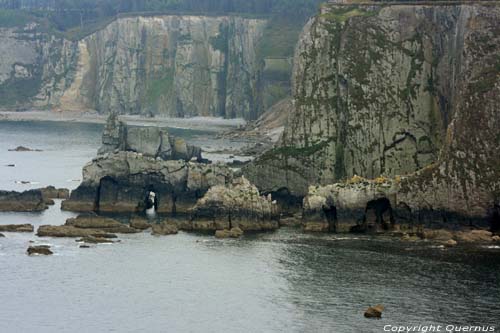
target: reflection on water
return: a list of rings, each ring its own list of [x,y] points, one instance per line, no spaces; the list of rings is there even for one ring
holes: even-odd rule
[[[385,324],[489,324],[500,326],[500,249],[493,247],[439,249],[428,243],[406,243],[388,239],[357,236],[304,234],[294,229],[282,229],[274,233],[250,234],[239,240],[217,240],[212,235],[183,233],[174,236],[154,237],[147,231],[130,235],[120,235],[121,243],[103,244],[84,249],[73,239],[39,238],[33,234],[5,233],[6,237],[0,239],[0,332],[321,332],[382,332]],[[80,175],[81,165],[94,156],[100,140],[100,125],[71,124],[71,130],[58,124],[7,124],[0,122],[0,156],[2,164],[14,161],[20,168],[0,168],[0,187],[16,188],[12,180],[20,177],[38,179],[45,185],[69,186],[64,181]],[[56,205],[41,213],[0,213],[0,223],[63,224],[73,213],[60,211],[60,200],[56,200]],[[28,257],[25,252],[31,241],[40,244],[50,244],[55,254],[48,257]],[[386,310],[381,320],[363,319],[364,308],[377,303],[385,304]],[[46,150],[41,153],[6,153],[7,148],[23,145]]]

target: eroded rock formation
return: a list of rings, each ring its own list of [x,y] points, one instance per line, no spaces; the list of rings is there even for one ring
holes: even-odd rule
[[[208,230],[227,229],[238,228],[245,231],[250,230],[272,230],[278,228],[278,205],[272,200],[271,196],[261,196],[257,188],[246,179],[241,177],[233,180],[232,184],[220,185],[211,187],[208,191],[197,203],[193,210],[192,217],[194,229]]]
[[[119,151],[129,151],[136,152],[151,157],[160,158],[164,160],[177,160],[181,159],[187,161],[195,158],[198,162],[202,162],[201,148],[199,147],[187,144],[184,139],[168,135],[168,128],[152,127],[136,127],[130,126],[119,120],[116,114],[112,113],[108,118],[102,137],[102,145],[97,154],[113,153]]]
[[[149,197],[151,193],[155,194],[154,206],[157,212],[170,213],[186,213],[211,186],[228,184],[232,179],[232,171],[227,167],[221,164],[205,164],[180,160],[164,160],[146,156],[135,152],[120,151],[116,153],[99,156],[83,168],[83,182],[76,190],[72,191],[70,198],[62,203],[62,208],[67,210],[82,211],[127,212],[144,211],[147,207]]]
[[[244,169],[244,174],[264,192],[285,190],[293,194],[306,195],[310,185],[326,185],[342,182],[356,175],[371,178],[404,175],[390,193],[382,193],[392,204],[407,207],[414,215],[446,222],[450,217],[485,218],[488,210],[500,200],[500,145],[498,140],[500,79],[500,6],[490,4],[356,5],[325,4],[319,15],[309,21],[302,34],[296,51],[294,73],[294,108],[279,144]],[[342,184],[330,185],[339,195],[333,203],[338,208],[343,205],[342,198],[350,198],[351,209],[362,209],[368,198],[378,200],[371,183],[342,188]],[[304,204],[309,205],[314,198],[310,196]]]

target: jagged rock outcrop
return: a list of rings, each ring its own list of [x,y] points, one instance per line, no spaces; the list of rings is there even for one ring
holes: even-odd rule
[[[42,211],[48,208],[46,204],[45,198],[40,190],[29,190],[24,192],[8,191],[0,191],[0,211],[6,211],[29,212]]]
[[[230,229],[238,227],[242,230],[272,230],[278,228],[278,208],[276,202],[273,202],[271,196],[261,196],[257,188],[246,179],[241,177],[233,180],[232,184],[214,186],[210,188],[203,198],[199,199],[192,212],[193,228],[205,230]]]
[[[294,110],[278,146],[244,169],[244,174],[263,191],[270,192],[286,188],[293,194],[305,195],[310,185],[328,185],[359,175],[368,178],[383,176],[405,175],[398,186],[395,202],[407,207],[414,214],[428,213],[441,220],[448,214],[484,218],[487,210],[500,199],[500,147],[498,133],[500,116],[498,112],[500,85],[500,64],[498,56],[500,49],[500,6],[492,4],[352,5],[326,4],[319,15],[308,22],[300,39],[296,52],[294,72]],[[371,190],[369,186],[356,192],[356,196]]]
[[[67,210],[82,211],[127,212],[143,211],[147,208],[151,193],[154,193],[154,206],[157,212],[172,213],[186,213],[211,186],[228,184],[232,179],[232,171],[223,164],[204,164],[179,160],[164,160],[146,156],[133,152],[120,151],[116,153],[99,156],[83,168],[83,180],[81,185],[71,192],[70,198],[62,203],[62,208]]]
[[[118,18],[103,28],[78,41],[71,41],[43,32],[43,28],[34,23],[22,28],[0,28],[0,105],[7,107],[49,107],[64,110],[80,111],[90,109],[103,113],[117,112],[124,114],[158,115],[179,117],[202,116],[241,117],[255,120],[261,111],[260,84],[262,64],[257,58],[257,45],[264,31],[267,20],[229,16],[159,15],[127,17]]]
[[[108,118],[102,137],[102,145],[97,154],[113,153],[119,151],[129,151],[136,152],[151,157],[160,158],[164,160],[177,160],[181,159],[187,161],[195,158],[198,162],[202,162],[201,148],[199,147],[187,144],[184,139],[175,137],[168,134],[168,128],[152,127],[132,127],[119,120],[116,114],[112,113]]]

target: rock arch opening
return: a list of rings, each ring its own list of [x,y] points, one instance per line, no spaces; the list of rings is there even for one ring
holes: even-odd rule
[[[394,227],[395,221],[393,211],[390,200],[386,198],[380,198],[369,201],[366,205],[363,218],[363,225],[365,230],[373,228],[381,227],[382,229],[387,230]]]

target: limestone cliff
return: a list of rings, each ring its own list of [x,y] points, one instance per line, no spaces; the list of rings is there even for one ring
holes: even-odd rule
[[[498,128],[500,120],[498,110],[499,102],[500,44],[500,6],[482,4],[444,5],[351,5],[329,4],[323,6],[320,14],[309,21],[303,32],[296,50],[293,83],[294,111],[290,117],[282,139],[276,147],[262,156],[245,170],[245,175],[263,191],[289,190],[292,194],[304,195],[311,184],[327,185],[358,175],[369,178],[410,174],[401,184],[400,201],[415,207],[433,209],[449,210],[469,214],[484,214],[486,207],[498,198],[500,173]]]
[[[0,28],[0,103],[3,108],[22,107],[47,107],[65,110],[79,110],[92,109],[102,113],[114,111],[124,114],[133,114],[175,116],[220,116],[229,118],[240,117],[254,120],[262,110],[260,91],[260,72],[264,64],[258,59],[256,49],[267,22],[261,19],[250,19],[233,16],[140,16],[120,18],[81,40],[71,41],[49,34],[34,23],[22,28]]]
[[[10,27],[0,28],[0,108],[43,107],[58,103],[61,97],[74,81],[75,70],[78,62],[78,49],[77,44],[41,31],[40,27],[35,22],[21,27]]]

